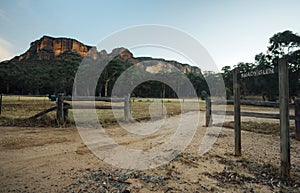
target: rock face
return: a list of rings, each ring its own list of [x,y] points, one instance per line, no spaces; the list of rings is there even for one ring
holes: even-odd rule
[[[88,46],[76,40],[68,38],[56,38],[47,36],[43,36],[42,38],[31,43],[29,50],[20,56],[16,56],[13,60],[19,61],[34,60],[63,60],[67,59],[72,56],[76,56],[82,58],[88,55],[92,57],[95,61],[99,57],[106,56],[110,55],[104,50],[98,52],[96,47]],[[194,67],[187,64],[183,64],[175,61],[170,61],[162,59],[158,59],[149,57],[134,57],[132,53],[128,49],[120,47],[122,48],[116,48],[112,51],[111,55],[116,56],[115,59],[119,60],[122,62],[126,62],[137,65],[147,71],[151,73],[166,72],[172,72],[180,70],[181,72],[186,73],[192,72],[193,73],[201,74],[201,70],[197,67]]]
[[[15,58],[19,61],[26,60],[45,60],[64,59],[63,54],[74,54],[79,56],[82,57],[86,56],[88,52],[91,47],[83,44],[76,40],[68,38],[55,38],[47,36],[43,36],[42,38],[31,43],[29,50],[23,54]]]
[[[184,73],[193,73],[200,74],[202,73],[200,68],[193,66],[191,66],[187,64],[183,64],[176,61],[171,61],[163,59],[159,59],[148,57],[137,57],[139,58],[134,58],[130,61],[135,64],[138,64],[139,66],[143,66],[145,70],[151,73],[166,72],[171,72],[178,71],[178,70]]]

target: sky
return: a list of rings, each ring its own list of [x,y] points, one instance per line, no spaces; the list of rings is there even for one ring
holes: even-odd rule
[[[54,0],[50,1],[42,0],[0,0],[0,61],[6,60],[23,53],[29,48],[31,42],[40,38],[44,35],[74,38],[87,45],[97,45],[100,40],[119,30],[133,26],[151,24],[169,26],[185,32],[197,40],[208,52],[220,70],[224,66],[233,66],[241,62],[254,62],[255,55],[267,51],[268,41],[275,33],[290,30],[298,34],[300,33],[300,0],[254,0],[250,1],[234,0],[111,0],[85,1],[63,0]],[[176,60],[184,63],[188,62],[185,58],[171,51],[149,48],[150,49],[131,50],[135,56],[148,56]]]

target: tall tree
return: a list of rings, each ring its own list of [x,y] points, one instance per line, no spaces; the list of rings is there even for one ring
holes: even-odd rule
[[[300,94],[300,40],[300,36],[292,32],[292,31],[287,30],[282,32],[277,33],[271,37],[269,41],[270,45],[268,48],[268,53],[269,51],[268,57],[271,63],[276,67],[278,62],[279,58],[283,58],[283,57],[288,59],[290,76],[289,77],[290,92],[290,96],[299,96]]]

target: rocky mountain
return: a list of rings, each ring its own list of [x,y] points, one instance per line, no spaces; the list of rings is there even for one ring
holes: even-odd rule
[[[56,38],[48,36],[43,36],[43,37],[35,41],[30,44],[30,48],[23,54],[12,59],[12,60],[16,62],[37,61],[45,61],[49,60],[53,61],[60,60],[65,60],[72,56],[84,58],[92,48],[94,48],[93,54],[94,58],[109,54],[104,50],[98,52],[95,47],[89,46],[82,43],[74,39],[68,38]],[[197,67],[194,67],[187,64],[183,64],[175,61],[171,61],[167,60],[148,57],[134,57],[132,53],[128,49],[124,48],[117,48],[112,51],[112,53],[118,53],[116,58],[123,62],[127,62],[133,64],[137,64],[138,66],[151,73],[157,73],[162,71],[166,72],[170,72],[174,71],[178,69],[184,73],[192,72],[193,73],[201,74],[201,70]],[[95,54],[96,49],[97,54]]]
[[[201,69],[197,67],[188,65],[189,64],[183,64],[176,61],[171,61],[163,59],[152,58],[148,57],[139,57],[133,59],[134,62],[132,63],[135,63],[142,68],[147,71],[151,73],[167,72],[171,72],[179,70],[184,73],[190,73],[188,72],[199,74],[201,74]]]
[[[14,58],[14,60],[22,61],[25,60],[56,60],[65,59],[64,55],[69,54],[74,54],[79,56],[82,57],[86,56],[89,51],[92,47],[90,46],[85,45],[82,43],[76,40],[68,38],[55,38],[48,36],[43,36],[42,38],[31,43],[30,46],[29,50],[27,51],[23,54]]]
[[[83,61],[87,64],[102,64],[98,62],[104,61],[109,63],[103,70],[98,79],[96,91],[96,95],[101,96],[110,96],[115,83],[122,73],[133,65],[150,73],[167,73],[180,71],[187,74],[187,76],[195,87],[198,94],[203,90],[207,90],[204,79],[199,68],[173,61],[147,57],[135,57],[127,48],[115,48],[109,53],[104,50],[98,51],[96,47],[86,45],[74,39],[66,38],[57,38],[45,36],[31,43],[29,48],[25,53],[10,60],[4,61],[0,63],[0,93],[9,94],[32,94],[36,95],[63,92],[72,96],[74,80],[79,66]],[[148,81],[138,86],[133,92],[134,96],[147,97],[161,97],[162,82]],[[165,95],[171,97],[177,97],[172,89],[167,87]],[[90,95],[93,93],[86,93],[88,89],[82,89],[82,95]],[[82,67],[89,72],[88,65]],[[142,75],[137,70],[136,76]],[[86,80],[88,86],[90,80]],[[171,73],[175,76],[177,73]]]

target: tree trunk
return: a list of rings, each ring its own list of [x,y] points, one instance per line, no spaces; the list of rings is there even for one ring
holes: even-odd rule
[[[6,92],[8,95],[9,91],[9,84],[7,84],[6,87]]]
[[[110,79],[109,79],[105,81],[105,91],[104,95],[106,95],[103,97],[107,97],[108,95],[108,87]]]
[[[99,97],[103,96],[102,95],[102,86],[100,84],[99,89],[98,93],[99,91]]]

